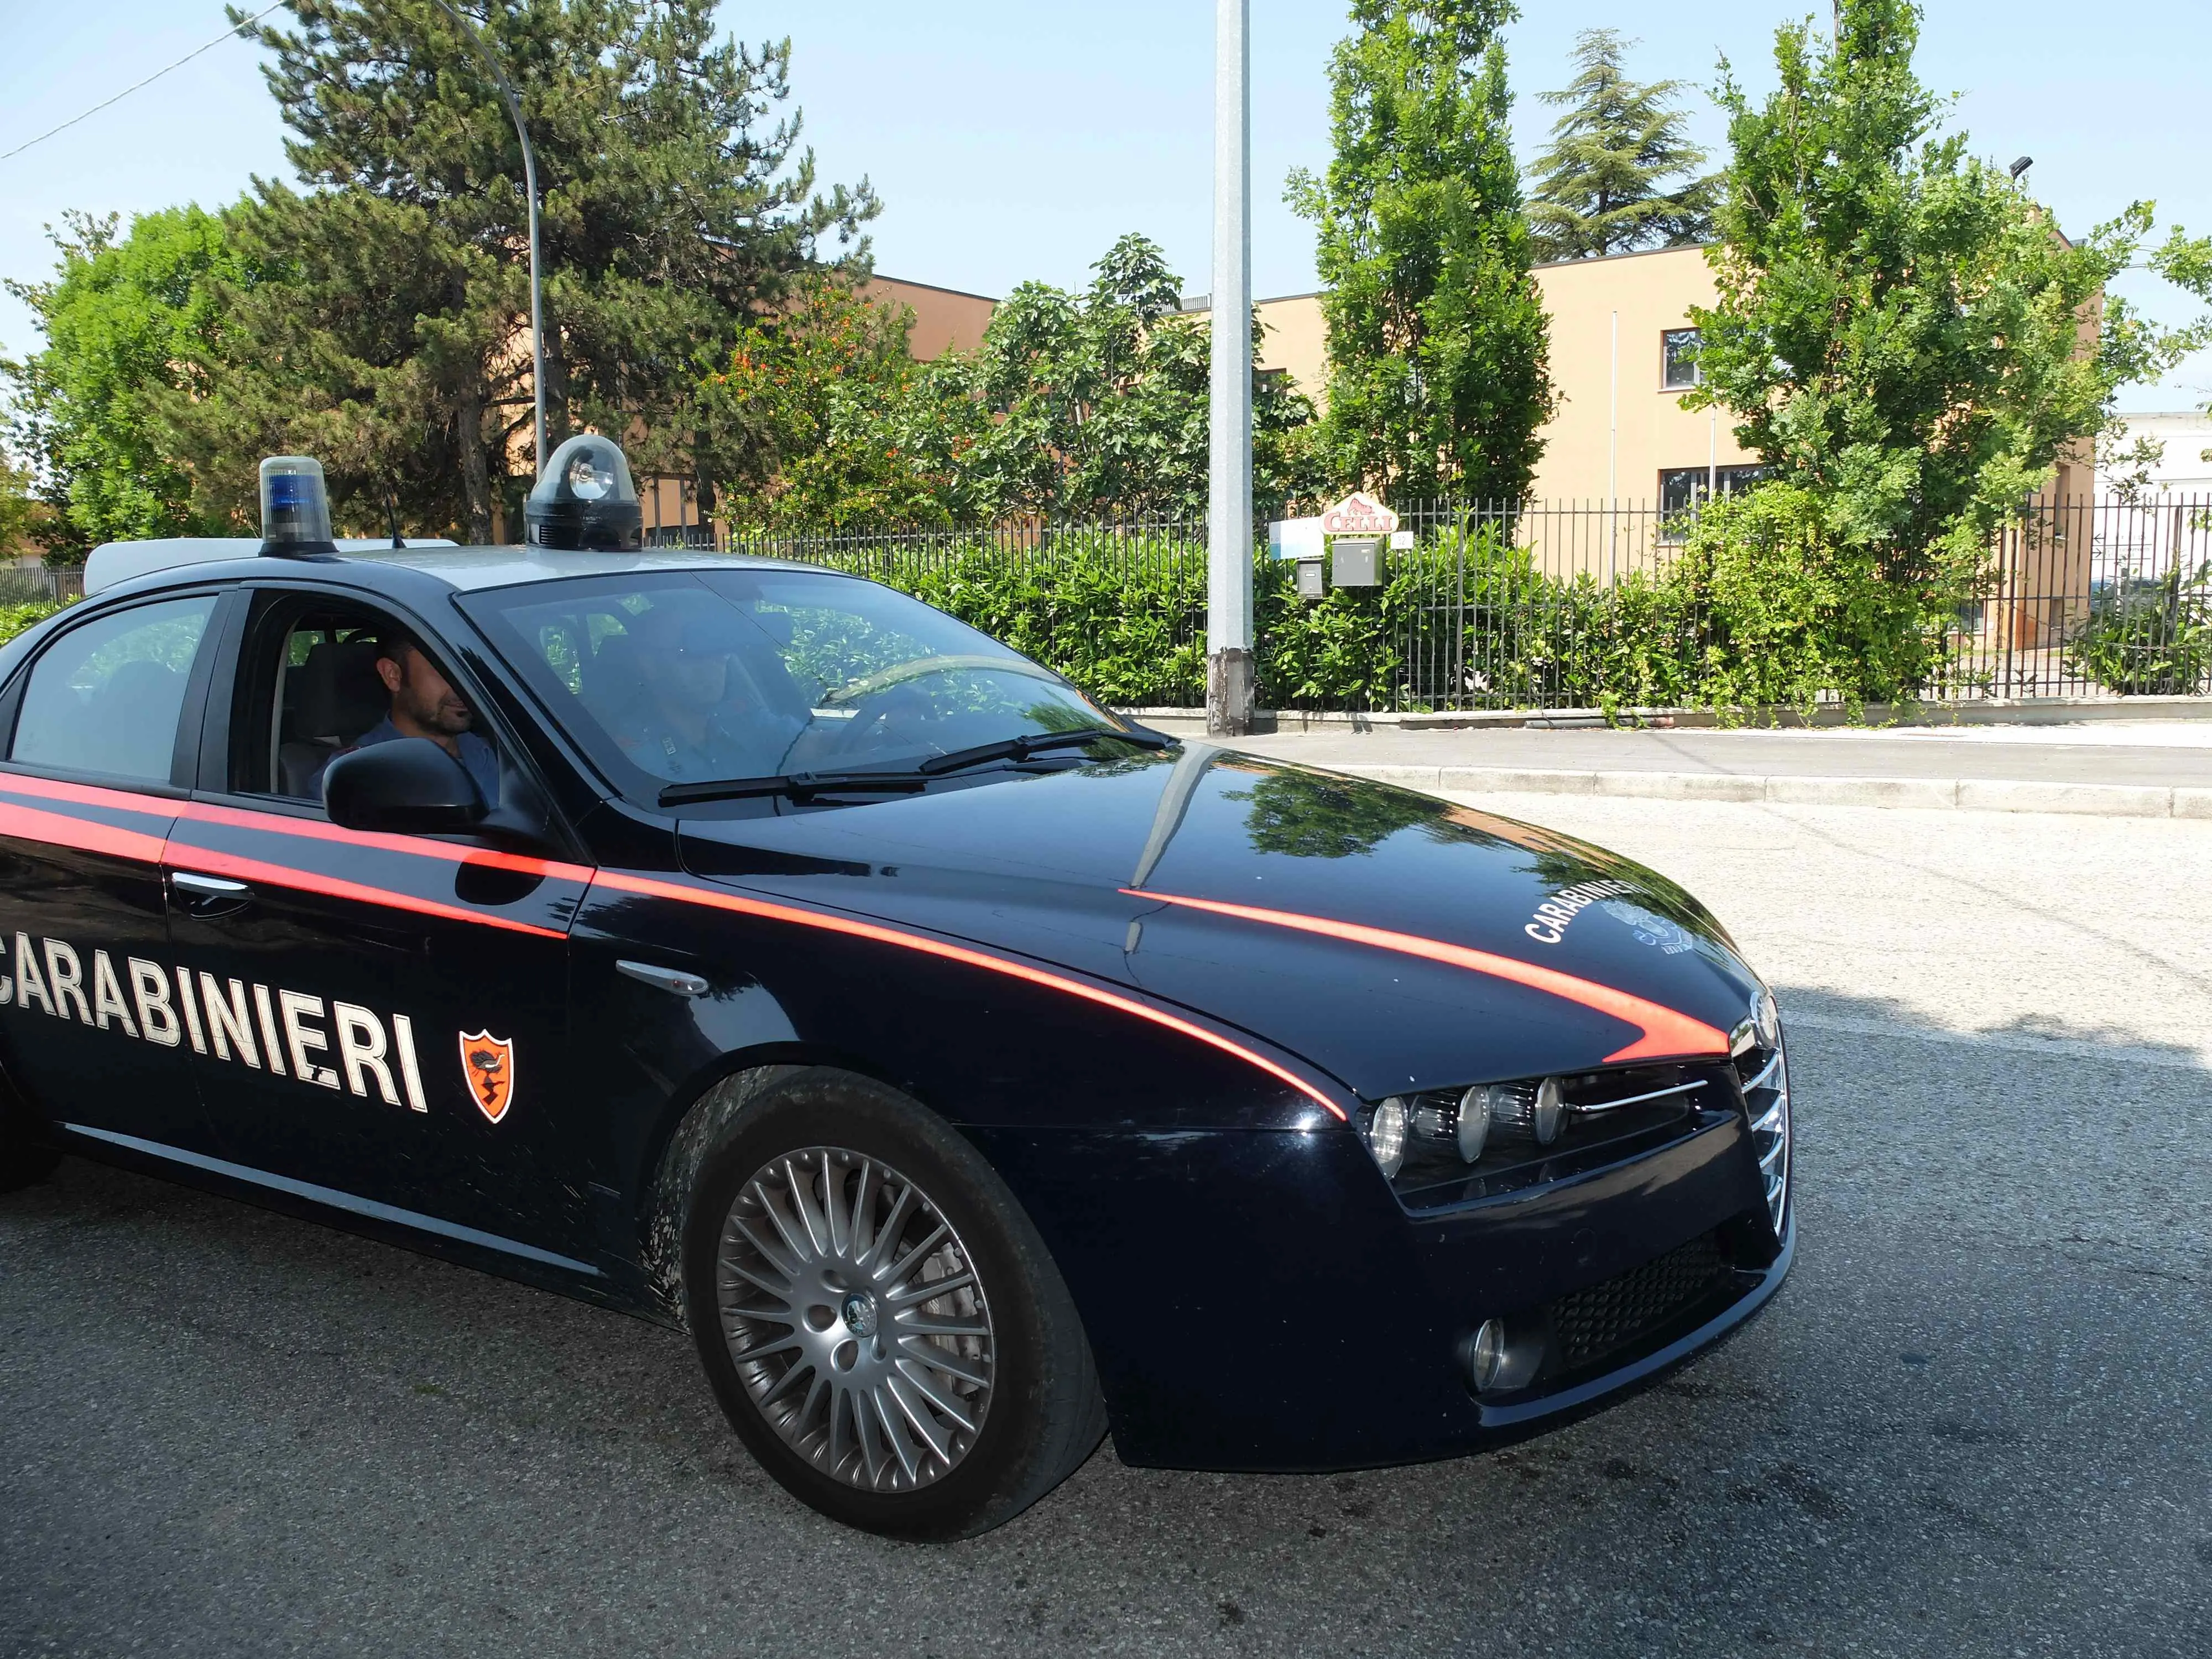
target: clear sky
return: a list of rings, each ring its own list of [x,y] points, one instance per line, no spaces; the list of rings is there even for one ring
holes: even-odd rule
[[[886,206],[873,232],[880,270],[996,296],[1028,276],[1074,285],[1118,234],[1141,229],[1162,242],[1193,292],[1207,287],[1212,4],[1207,0],[1128,0],[1085,8],[1018,0],[960,0],[929,7],[866,0],[795,6],[723,0],[722,22],[746,38],[792,37],[794,88],[824,180],[871,177]],[[1955,118],[1988,157],[2034,156],[2032,185],[2069,229],[2088,226],[2142,197],[2200,233],[2212,226],[2212,106],[2203,70],[2212,52],[2212,9],[2203,0],[2136,0],[2118,27],[2106,15],[2057,0],[1929,0],[1920,67],[1930,85],[1961,94]],[[191,199],[212,207],[236,196],[255,172],[283,174],[282,131],[247,44],[233,39],[142,92],[0,167],[0,276],[36,279],[52,267],[41,227],[70,208],[131,213]],[[0,152],[50,127],[221,33],[219,0],[0,0]],[[1280,204],[1282,180],[1291,167],[1326,165],[1328,53],[1346,28],[1344,0],[1255,0],[1254,6],[1255,292],[1264,296],[1313,289],[1312,231]],[[1521,150],[1531,153],[1552,116],[1533,94],[1565,82],[1568,46],[1578,28],[1606,24],[1641,40],[1632,72],[1710,86],[1723,52],[1754,88],[1771,81],[1771,34],[1777,22],[1812,8],[1806,0],[1717,0],[1685,10],[1612,0],[1530,3],[1510,39]],[[2212,362],[2201,359],[2126,400],[2136,409],[2191,407],[2212,396]],[[0,296],[0,347],[14,353],[37,343],[26,311]],[[2183,305],[2148,276],[2124,278],[2131,298],[2177,318]],[[1689,94],[1697,135],[1717,149],[1724,134],[1709,98]]]

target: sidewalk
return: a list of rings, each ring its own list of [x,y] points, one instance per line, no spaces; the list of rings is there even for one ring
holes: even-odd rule
[[[1494,790],[1837,805],[1877,805],[2212,819],[2212,721],[2100,722],[2062,726],[1761,731],[1527,729],[1326,731],[1255,736],[1236,742],[1239,749],[1434,791]]]

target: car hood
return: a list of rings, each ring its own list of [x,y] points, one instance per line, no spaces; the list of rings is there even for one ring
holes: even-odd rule
[[[1759,984],[1711,915],[1673,882],[1635,863],[1551,831],[1391,786],[1194,743],[1166,754],[981,780],[969,786],[850,806],[800,808],[771,817],[686,820],[678,839],[687,870],[715,882],[923,928],[1121,983],[1254,1033],[1324,1069],[1364,1097],[1587,1067],[1611,1061],[1716,1052],[1746,1016]]]

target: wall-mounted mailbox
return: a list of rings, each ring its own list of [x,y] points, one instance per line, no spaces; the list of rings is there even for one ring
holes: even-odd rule
[[[1379,538],[1339,537],[1332,538],[1333,585],[1337,587],[1372,586],[1379,585]]]
[[[1302,599],[1318,599],[1325,597],[1324,562],[1321,557],[1298,559],[1295,566],[1297,592]]]

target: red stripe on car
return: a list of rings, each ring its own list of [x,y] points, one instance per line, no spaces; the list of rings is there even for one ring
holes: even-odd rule
[[[188,800],[171,799],[128,791],[0,773],[0,789],[99,807],[193,821],[436,859],[446,861],[586,883],[592,873],[590,867],[410,836],[349,830],[321,820]]]
[[[566,939],[564,932],[386,889],[195,846],[173,848],[171,863],[211,874],[294,889],[327,896],[392,908],[441,919],[471,923],[553,939]]]
[[[711,908],[762,919],[786,922],[908,949],[1013,978],[1070,995],[1153,1023],[1231,1054],[1268,1073],[1316,1103],[1340,1121],[1349,1121],[1346,1109],[1319,1088],[1283,1066],[1206,1027],[1111,991],[974,949],[852,918],[796,908],[735,894],[615,872],[600,871],[594,885]]]
[[[1422,937],[1346,921],[1145,890],[1122,889],[1131,896],[1333,938],[1451,965],[1533,988],[1573,1002],[1639,1028],[1639,1040],[1604,1057],[1607,1061],[1727,1054],[1729,1044],[1724,1034],[1701,1021],[1632,994],[1536,964]]]
[[[1346,1109],[1316,1086],[1271,1059],[1197,1024],[1113,992],[979,951],[864,921],[665,881],[409,837],[349,830],[322,822],[11,774],[0,774],[0,789],[89,805],[372,848],[580,882],[837,933],[913,950],[1036,984],[1139,1018],[1230,1054],[1291,1086],[1340,1121],[1349,1121]],[[553,939],[566,937],[558,931],[373,886],[193,845],[174,848],[172,861],[216,874]],[[0,831],[160,864],[165,849],[163,840],[65,815],[0,802]]]
[[[0,834],[157,866],[162,861],[165,838],[58,812],[0,801]]]

